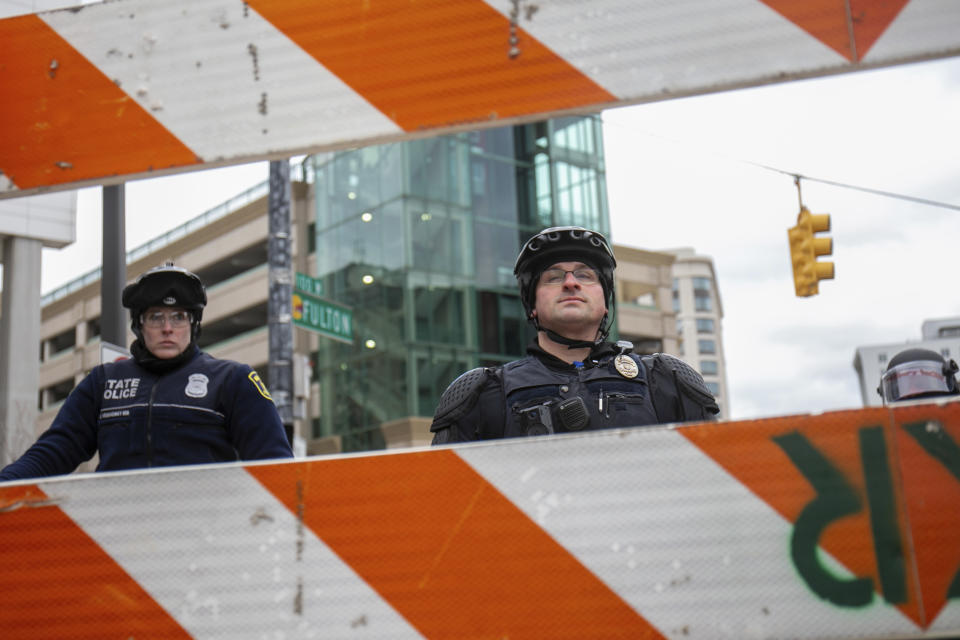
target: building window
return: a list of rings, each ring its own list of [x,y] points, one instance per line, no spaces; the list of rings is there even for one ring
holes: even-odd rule
[[[712,311],[711,282],[709,278],[699,277],[694,277],[692,280],[694,290],[695,308],[698,311]]]
[[[100,318],[99,316],[88,321],[86,327],[86,339],[88,343],[101,336],[101,331]]]
[[[701,370],[702,374],[707,375],[716,375],[718,372],[718,365],[716,361],[712,360],[701,360]]]
[[[673,311],[676,313],[680,311],[679,286],[678,279],[674,277],[672,285],[672,303]]]
[[[70,393],[74,387],[73,379],[69,378],[53,385],[52,385],[41,391],[40,396],[40,410],[46,409],[64,401]],[[44,394],[46,397],[46,403],[42,402]]]
[[[887,354],[885,353],[879,353],[878,356],[878,363],[883,364],[887,362]]]
[[[716,345],[714,340],[710,339],[699,339],[698,342],[698,347],[699,353],[704,354],[716,354]]]
[[[949,359],[950,357],[950,349],[948,348],[942,348],[941,351],[941,355],[945,358]]]
[[[518,296],[502,294],[481,290],[477,295],[480,317],[480,347],[482,352],[488,354],[498,354],[519,357],[524,353],[526,343],[529,338],[527,326]]]
[[[54,355],[73,348],[76,344],[76,328],[71,328],[48,339],[47,342],[50,356]]]
[[[655,309],[656,306],[653,294],[654,293],[649,292],[636,296],[632,303],[638,306]]]
[[[706,381],[705,383],[707,387],[714,396],[718,396],[720,392],[719,383],[711,381]]]
[[[715,333],[715,324],[714,319],[710,318],[697,318],[696,321],[697,333]]]
[[[203,349],[215,344],[237,337],[245,333],[260,330],[266,330],[268,322],[268,315],[267,302],[265,301],[259,304],[237,311],[226,317],[203,324],[203,330],[197,340],[198,346]],[[257,371],[263,379],[265,372],[261,371]]]
[[[462,344],[466,342],[465,332],[467,324],[465,320],[466,312],[466,296],[462,290],[427,287],[415,287],[413,293],[415,321],[415,336],[418,341],[439,343]]]

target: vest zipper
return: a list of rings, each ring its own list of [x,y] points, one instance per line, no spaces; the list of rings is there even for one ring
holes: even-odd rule
[[[609,404],[609,400],[620,400],[628,402],[632,402],[643,401],[643,394],[621,393],[615,392],[613,393],[606,394],[606,398],[608,399],[608,406]]]
[[[147,467],[152,467],[153,465],[152,423],[152,410],[155,394],[160,381],[159,377],[151,389],[148,405],[146,427],[147,462]]]

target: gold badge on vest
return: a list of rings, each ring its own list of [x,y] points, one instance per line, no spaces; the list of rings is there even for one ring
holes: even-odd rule
[[[614,359],[614,365],[616,369],[624,378],[631,379],[635,378],[639,373],[639,368],[635,361],[627,355],[621,354]]]

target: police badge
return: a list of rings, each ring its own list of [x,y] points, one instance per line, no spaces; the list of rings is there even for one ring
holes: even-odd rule
[[[207,376],[199,373],[189,375],[188,383],[185,389],[185,394],[190,397],[195,398],[201,398],[206,396],[208,391],[207,387],[209,380]]]
[[[639,373],[639,368],[635,361],[627,355],[621,354],[614,359],[614,365],[616,369],[624,378],[631,379],[635,378]]]

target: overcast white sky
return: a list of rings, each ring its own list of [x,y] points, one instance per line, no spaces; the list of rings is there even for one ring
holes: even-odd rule
[[[688,245],[715,259],[724,312],[724,338],[733,418],[858,407],[861,403],[852,361],[857,346],[919,339],[922,320],[960,315],[956,283],[960,211],[927,206],[807,181],[802,182],[803,201],[812,212],[831,214],[836,280],[821,282],[819,296],[798,299],[794,294],[786,229],[795,223],[799,205],[792,177],[747,164],[758,163],[809,176],[960,205],[960,59],[953,59],[627,108],[605,113],[610,204],[614,241],[651,249]]]
[[[803,299],[794,296],[786,229],[795,224],[799,199],[791,176],[755,166],[760,163],[793,173],[960,205],[960,58],[616,109],[604,114],[608,190],[614,242],[649,249],[689,246],[715,259],[724,312],[724,339],[733,419],[861,406],[852,360],[856,346],[919,339],[922,320],[960,315],[960,300],[955,291],[960,212],[804,181],[802,199],[812,212],[832,215],[836,280],[821,283],[820,295]],[[127,247],[128,251],[266,178],[267,163],[254,164],[126,184]],[[78,194],[77,242],[66,249],[43,251],[42,291],[46,292],[99,265],[101,252],[100,188],[89,188]]]

